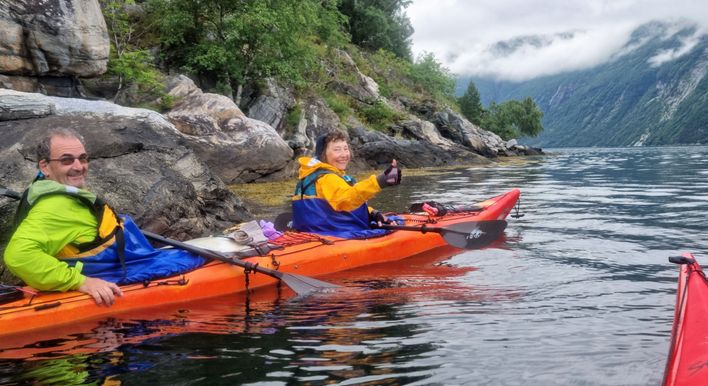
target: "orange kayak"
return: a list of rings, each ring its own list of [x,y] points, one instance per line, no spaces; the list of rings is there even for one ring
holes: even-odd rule
[[[277,279],[261,273],[246,273],[243,268],[220,261],[212,261],[199,269],[177,276],[145,283],[121,286],[124,296],[116,299],[116,303],[110,307],[97,306],[91,297],[76,291],[57,293],[41,292],[35,295],[26,293],[23,299],[0,305],[0,337],[57,327],[129,312],[241,292],[275,284]],[[384,236],[365,240],[347,240],[304,233],[290,232],[272,242],[282,245],[283,249],[270,251],[267,256],[254,256],[241,259],[253,264],[286,273],[315,277],[368,265],[399,260],[446,245],[440,234],[431,232],[394,231]],[[474,211],[451,212],[443,216],[431,217],[426,214],[400,214],[405,220],[405,225],[414,226],[430,225],[437,227],[473,221],[504,220],[519,200],[520,190],[514,189],[506,193],[476,204]]]
[[[686,253],[679,257],[671,257],[670,261],[681,264],[678,282],[678,287],[672,333],[672,339],[665,371],[663,384],[668,386],[689,385],[708,385],[708,282],[702,269],[691,253]]]

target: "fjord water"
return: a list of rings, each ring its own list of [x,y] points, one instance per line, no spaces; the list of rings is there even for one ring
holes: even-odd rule
[[[83,384],[113,381],[128,384],[242,384],[265,385],[305,384],[534,385],[644,385],[661,383],[670,337],[678,267],[667,262],[667,257],[689,250],[708,266],[708,147],[674,147],[670,148],[575,149],[552,150],[548,156],[508,160],[492,166],[406,175],[402,186],[386,190],[373,204],[380,208],[402,210],[408,202],[426,200],[463,203],[486,198],[516,187],[522,189],[521,218],[510,218],[504,242],[484,250],[460,252],[445,248],[400,262],[373,266],[321,278],[348,287],[338,293],[295,299],[287,289],[258,291],[247,298],[239,295],[106,320],[83,331],[44,340],[24,348],[42,348],[40,359],[0,359],[0,383]]]

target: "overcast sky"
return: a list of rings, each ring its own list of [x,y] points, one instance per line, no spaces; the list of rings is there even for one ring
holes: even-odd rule
[[[459,75],[491,76],[508,80],[524,80],[544,75],[590,67],[606,61],[621,50],[636,27],[650,20],[663,20],[681,23],[690,22],[701,26],[701,32],[684,42],[684,46],[673,51],[658,52],[652,63],[656,65],[685,53],[697,43],[700,35],[708,31],[708,0],[466,0],[415,0],[406,10],[415,30],[412,37],[414,56],[424,51],[432,52],[452,72]],[[541,46],[523,45],[511,54],[503,55],[490,49],[494,43],[531,35],[539,35],[545,43]]]

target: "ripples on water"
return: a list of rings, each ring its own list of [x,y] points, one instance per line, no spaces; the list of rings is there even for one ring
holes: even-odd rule
[[[238,295],[142,315],[112,319],[76,332],[62,332],[31,347],[42,353],[39,360],[0,360],[0,383],[82,384],[116,381],[128,384],[250,384],[269,385],[304,384],[587,385],[634,385],[659,384],[663,373],[673,314],[677,267],[667,263],[666,257],[690,250],[708,263],[706,238],[708,206],[708,147],[593,149],[556,150],[551,156],[506,162],[494,167],[466,169],[406,178],[402,187],[386,191],[374,204],[378,207],[405,209],[402,203],[425,200],[463,203],[492,196],[514,187],[522,188],[522,219],[510,219],[505,242],[492,248],[458,254],[447,248],[400,262],[359,269],[326,277],[349,288],[342,293],[294,300],[287,289],[278,294],[275,289],[260,291],[248,299]]]

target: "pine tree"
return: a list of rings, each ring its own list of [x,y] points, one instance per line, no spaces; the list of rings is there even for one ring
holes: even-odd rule
[[[479,92],[474,82],[470,81],[465,92],[458,100],[462,114],[472,123],[479,126],[481,123],[484,110],[481,103]]]

